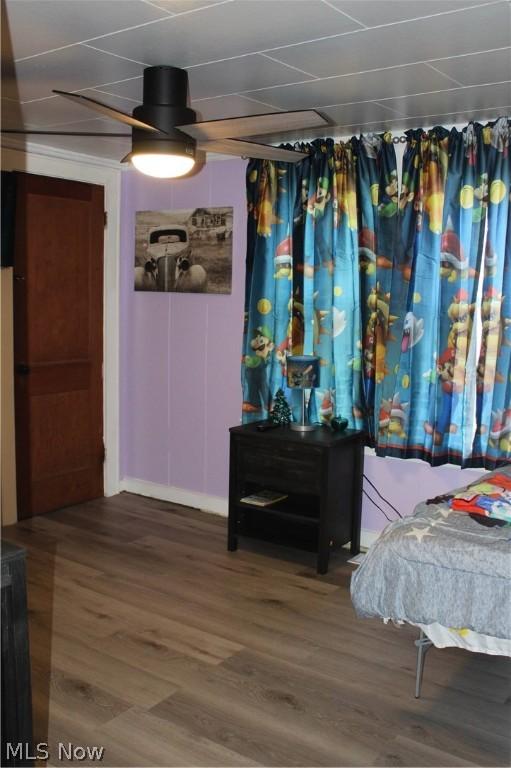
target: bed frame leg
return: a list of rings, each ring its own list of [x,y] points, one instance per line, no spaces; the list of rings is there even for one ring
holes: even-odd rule
[[[416,677],[415,690],[415,698],[419,698],[421,693],[421,688],[423,675],[425,656],[428,650],[432,645],[432,643],[421,628],[419,638],[415,642],[417,649]]]

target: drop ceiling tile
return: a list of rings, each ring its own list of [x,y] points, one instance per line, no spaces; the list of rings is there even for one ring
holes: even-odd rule
[[[259,51],[264,49],[355,29],[358,25],[319,0],[304,2],[300,0],[235,0],[231,2],[211,6],[195,13],[184,13],[145,27],[105,37],[95,42],[101,49],[155,65],[165,63],[183,67]]]
[[[479,53],[477,54],[441,60],[431,62],[438,70],[465,85],[473,85],[503,81],[509,79],[511,75],[511,47],[504,50]]]
[[[111,138],[80,137],[64,137],[28,136],[27,138],[31,144],[54,147],[58,149],[119,161],[131,150],[131,141]]]
[[[278,84],[289,83],[312,79],[308,76],[298,72],[293,69],[258,54],[254,54],[238,59],[232,59],[204,65],[194,66],[188,70],[190,87],[190,93],[192,100],[229,94]],[[142,77],[109,86],[105,90],[115,95],[132,99],[140,103],[142,99]]]
[[[225,96],[216,98],[199,100],[201,101],[192,102],[192,108],[201,114],[199,120],[213,120],[241,116],[275,112],[277,110],[244,98],[240,96]]]
[[[458,88],[444,92],[435,93],[385,100],[384,104],[396,110],[405,116],[413,116],[469,113],[473,110],[477,110],[498,107],[511,103],[511,82],[503,84]]]
[[[143,70],[143,66],[100,52],[84,46],[76,45],[57,51],[16,63],[16,81],[11,79],[3,83],[3,92],[5,96],[25,101],[51,96],[54,88],[68,91],[82,89],[140,75]]]
[[[382,27],[354,32],[316,42],[293,46],[274,51],[270,54],[277,59],[321,77],[339,74],[358,72],[408,63],[423,61],[472,52],[477,44],[478,51],[508,46],[510,38],[510,4],[506,2],[500,4],[474,8],[465,11]]]
[[[112,94],[107,91],[98,90],[92,88],[79,91],[79,94],[100,101],[124,112],[131,113],[132,111],[140,102],[124,97],[119,96]]]
[[[333,123],[335,127],[350,126],[368,123],[380,120],[385,121],[389,119],[395,119],[398,115],[387,107],[378,104],[374,102],[363,102],[365,103],[351,104],[328,108],[322,111]]]
[[[16,101],[6,100],[2,99],[2,125],[6,126],[9,121],[9,127],[17,127],[21,128],[28,124],[36,125],[42,128],[51,123],[62,121],[70,121],[86,119],[83,108],[81,111],[77,106],[69,104],[71,110],[63,100],[54,97],[23,105]]]
[[[398,22],[403,20],[422,17],[466,8],[473,4],[479,3],[483,0],[391,0],[391,2],[382,2],[382,0],[338,0],[329,0],[330,4],[349,15],[364,25],[370,27]]]
[[[143,80],[142,76],[138,76],[117,83],[111,84],[99,89],[101,91],[105,101],[109,98],[106,94],[116,97],[141,104],[143,97]],[[97,97],[92,97],[101,100],[98,95]],[[132,109],[136,104],[133,103]]]
[[[301,84],[249,92],[247,95],[284,109],[301,109],[363,101],[380,100],[385,97],[398,96],[406,94],[452,87],[452,83],[440,74],[423,64],[417,64],[391,69],[313,81]]]
[[[176,14],[186,12],[196,11],[218,3],[220,0],[150,0],[151,4],[162,9],[171,14]]]
[[[190,91],[192,98],[196,99],[245,91],[276,85],[297,82],[312,79],[290,68],[265,57],[256,54],[246,57],[241,60],[236,59],[190,68],[189,73]]]
[[[105,118],[93,118],[77,122],[60,122],[52,123],[44,127],[44,129],[67,132],[68,131],[83,133],[89,132],[106,133],[120,133],[125,134],[128,139],[132,137],[130,127],[119,122]]]
[[[7,17],[14,58],[29,56],[85,40],[94,37],[148,22],[166,16],[165,12],[138,0],[89,0],[82,2],[75,0],[7,0]]]
[[[14,127],[21,127],[28,124],[42,128],[55,124],[64,123],[81,123],[91,119],[92,112],[82,106],[75,104],[57,96],[24,104],[8,101],[2,103],[2,123],[6,114],[15,115],[17,119]],[[87,90],[80,93],[107,102],[108,98],[94,91]],[[119,106],[120,99],[109,97],[114,106]],[[129,102],[123,101],[122,111],[130,111],[123,108]]]

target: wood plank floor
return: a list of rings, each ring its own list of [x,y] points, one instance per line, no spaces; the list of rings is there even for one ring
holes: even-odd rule
[[[349,600],[351,567],[344,552],[334,556],[329,575],[317,577],[311,555],[245,541],[237,553],[226,552],[226,520],[194,510],[125,493],[32,519],[4,529],[4,538],[28,547],[28,591],[36,740],[50,743],[51,764],[56,765],[57,742],[104,746],[104,766],[504,766],[510,763],[510,665],[508,660],[455,650],[431,650],[427,656],[422,699],[414,700],[415,631],[356,619]]]

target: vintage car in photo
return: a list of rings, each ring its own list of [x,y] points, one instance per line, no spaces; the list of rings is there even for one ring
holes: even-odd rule
[[[153,227],[149,232],[147,246],[147,259],[155,261],[157,266],[156,279],[158,290],[163,291],[174,290],[176,278],[176,264],[180,261],[191,260],[191,246],[188,227],[180,225]]]

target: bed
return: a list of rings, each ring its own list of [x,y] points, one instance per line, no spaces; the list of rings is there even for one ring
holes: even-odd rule
[[[511,524],[500,521],[492,523],[484,518],[451,509],[448,498],[444,497],[431,502],[420,502],[412,516],[390,523],[371,548],[351,579],[351,598],[359,618],[378,617],[383,620],[416,625],[419,629],[415,696],[420,695],[425,652],[432,644],[438,647],[457,646],[472,651],[511,656]],[[484,476],[485,481],[498,473],[511,479],[511,466]],[[456,494],[464,489],[458,489],[451,494]]]

